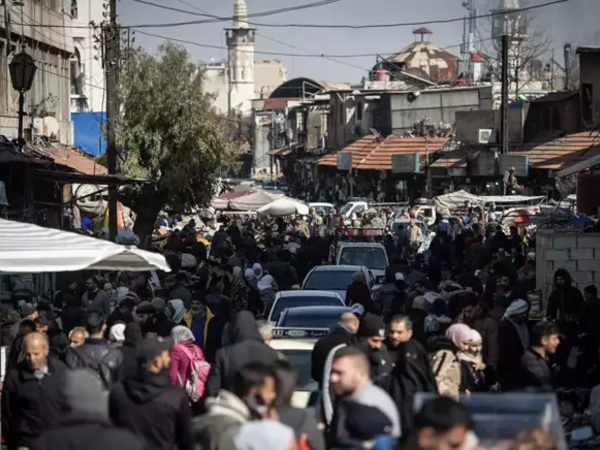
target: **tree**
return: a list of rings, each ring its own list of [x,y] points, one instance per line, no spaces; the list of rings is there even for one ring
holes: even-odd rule
[[[240,145],[229,138],[227,120],[217,112],[213,105],[213,97],[203,91],[203,72],[200,66],[191,62],[186,49],[167,42],[159,48],[155,57],[139,49],[131,55],[120,77],[119,98],[121,103],[120,114],[116,128],[117,138],[121,152],[119,164],[120,173],[128,176],[143,178],[149,181],[128,189],[125,193],[130,207],[138,214],[134,230],[143,242],[150,235],[159,212],[164,209],[183,212],[208,203],[220,178],[234,165]]]

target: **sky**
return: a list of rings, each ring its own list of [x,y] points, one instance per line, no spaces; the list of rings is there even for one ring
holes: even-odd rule
[[[288,79],[301,76],[332,82],[358,82],[375,63],[375,56],[348,58],[299,57],[294,55],[311,54],[340,55],[387,54],[399,51],[414,41],[413,26],[395,28],[347,29],[282,28],[258,27],[255,48],[255,60],[282,60],[288,71]],[[249,20],[267,24],[367,24],[416,22],[464,17],[465,11],[460,0],[341,0],[327,5]],[[600,45],[600,29],[597,24],[600,16],[600,0],[569,0],[563,3],[534,10],[536,26],[544,29],[556,52],[556,59],[562,62],[562,49],[565,42],[571,42],[574,47],[581,45]],[[122,26],[202,20],[203,18],[139,3],[134,0],[122,0],[117,3],[118,20]],[[223,22],[162,28],[145,28],[141,31],[210,45],[225,46],[224,29],[232,24]],[[162,5],[194,12],[201,11],[223,17],[232,17],[234,0],[148,0]],[[459,57],[462,26],[461,22],[426,25],[433,33],[430,40]],[[311,3],[316,0],[246,0],[249,13],[264,11]],[[218,61],[227,58],[227,50],[206,48],[184,44],[194,59],[200,62]],[[165,40],[138,34],[135,42],[151,53]],[[478,23],[480,39],[488,38],[490,26],[488,18],[480,18]],[[475,0],[480,14],[489,11],[497,0]],[[550,0],[521,0],[520,6],[540,5]],[[290,56],[260,55],[258,51],[286,53]]]

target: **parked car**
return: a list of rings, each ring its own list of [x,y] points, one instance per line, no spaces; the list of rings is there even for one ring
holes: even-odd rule
[[[306,276],[302,286],[302,290],[308,290],[329,291],[337,293],[345,302],[347,288],[352,282],[352,274],[359,271],[363,272],[369,289],[373,292],[375,285],[375,280],[372,273],[365,266],[341,265],[324,265],[314,267]]]
[[[308,204],[309,208],[314,208],[318,215],[324,216],[329,215],[330,212],[334,209],[334,205],[330,203],[320,202],[313,202]]]
[[[270,322],[276,323],[282,311],[288,308],[292,308],[308,306],[344,306],[344,300],[337,293],[329,291],[311,290],[291,290],[278,292],[271,306],[267,317]]]

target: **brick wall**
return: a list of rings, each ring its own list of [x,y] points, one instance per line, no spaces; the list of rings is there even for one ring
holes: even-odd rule
[[[552,289],[554,272],[558,269],[566,269],[571,275],[574,285],[582,291],[587,285],[594,284],[600,287],[600,233],[585,233],[574,231],[538,230],[536,234],[536,268],[537,288],[543,291],[543,304],[545,309],[547,299]]]

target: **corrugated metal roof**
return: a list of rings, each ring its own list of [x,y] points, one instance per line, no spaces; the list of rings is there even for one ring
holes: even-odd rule
[[[347,152],[351,152],[353,156],[353,168],[361,170],[377,170],[382,171],[391,170],[392,166],[392,155],[418,153],[423,156],[428,153],[432,155],[440,150],[448,142],[448,138],[429,138],[427,145],[425,138],[418,137],[414,138],[406,138],[394,135],[391,135],[386,138],[382,139],[375,136],[368,136],[354,142],[340,151]],[[319,159],[318,164],[324,166],[337,166],[337,154],[332,154]]]
[[[529,160],[530,168],[536,169],[557,170],[564,169],[593,156],[600,154],[600,139],[597,138],[596,133],[584,132],[565,136],[554,140],[542,142],[533,142],[520,146],[517,151],[510,153],[517,155],[525,155],[529,156]]]
[[[89,175],[104,175],[108,173],[107,168],[99,164],[91,157],[87,156],[78,150],[62,146],[49,146],[47,147],[37,146],[34,147],[37,152],[51,158],[56,163],[70,168],[78,172]]]

